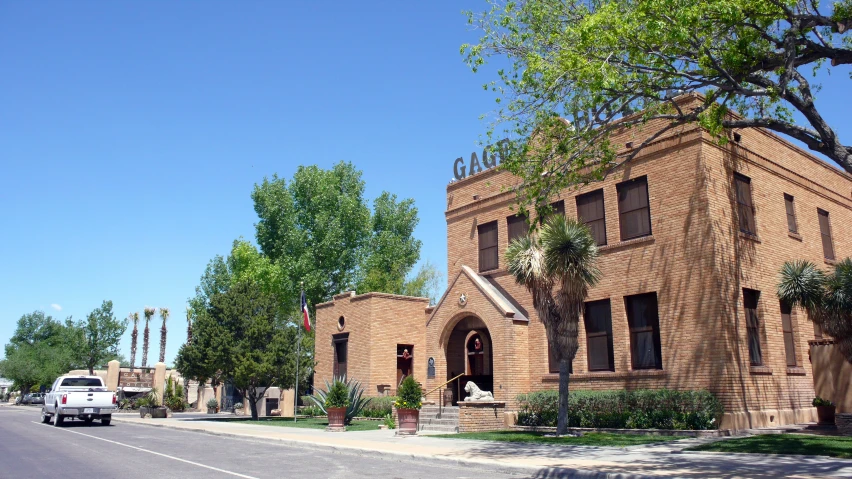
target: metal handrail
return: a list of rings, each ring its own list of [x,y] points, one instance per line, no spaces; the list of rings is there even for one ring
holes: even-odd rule
[[[423,398],[428,397],[428,395],[434,392],[453,381],[460,378],[466,374],[463,373],[445,382],[434,388],[422,396],[425,397]]]

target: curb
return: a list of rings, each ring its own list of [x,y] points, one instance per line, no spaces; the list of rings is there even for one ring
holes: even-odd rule
[[[204,434],[220,437],[229,437],[252,441],[266,443],[272,441],[285,446],[302,449],[321,450],[335,454],[343,454],[375,458],[398,462],[402,460],[445,467],[452,466],[467,466],[474,465],[493,472],[509,474],[524,474],[530,477],[545,477],[549,479],[657,479],[664,476],[657,476],[637,474],[611,473],[565,467],[551,467],[512,465],[486,460],[447,458],[391,451],[379,451],[371,449],[348,446],[338,446],[308,441],[299,441],[290,439],[262,438],[244,434],[175,427],[167,424],[148,424],[130,421],[116,420],[125,424],[164,428],[181,431]]]

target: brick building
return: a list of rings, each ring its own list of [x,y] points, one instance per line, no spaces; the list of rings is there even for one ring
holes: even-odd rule
[[[601,390],[646,388],[707,389],[719,396],[726,408],[722,428],[749,428],[815,420],[813,375],[806,342],[820,334],[802,312],[781,305],[775,294],[779,270],[786,260],[807,259],[827,269],[836,259],[852,255],[852,178],[769,132],[757,130],[732,131],[731,142],[723,146],[697,126],[686,126],[657,138],[628,165],[599,182],[554,197],[556,212],[588,222],[599,244],[602,280],[588,295],[570,387]],[[364,382],[370,395],[392,391],[405,374],[413,373],[427,391],[462,373],[462,378],[449,384],[456,400],[464,396],[463,384],[470,379],[513,409],[518,393],[557,388],[558,366],[550,360],[545,331],[532,308],[529,294],[506,273],[504,253],[511,238],[527,231],[523,220],[512,213],[514,194],[506,188],[519,180],[503,170],[487,169],[447,185],[448,290],[433,308],[425,300],[374,293],[345,293],[317,306],[315,383],[320,384],[341,368]],[[630,142],[638,144],[659,124],[621,133],[613,142],[629,147]]]

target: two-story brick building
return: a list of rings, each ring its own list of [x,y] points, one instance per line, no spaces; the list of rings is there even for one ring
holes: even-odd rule
[[[646,388],[709,389],[721,398],[726,408],[723,428],[750,428],[815,420],[813,375],[806,342],[819,334],[803,312],[780,303],[775,293],[779,270],[785,261],[804,258],[828,269],[836,259],[852,255],[852,178],[775,135],[761,130],[732,131],[730,143],[721,145],[698,126],[686,126],[659,137],[626,166],[599,182],[554,197],[554,210],[588,223],[599,245],[602,280],[588,295],[570,387],[601,390]],[[427,390],[461,374],[450,386],[458,401],[465,381],[472,380],[513,409],[518,393],[557,388],[558,366],[550,359],[545,331],[531,305],[529,294],[506,272],[504,254],[511,239],[527,232],[526,221],[512,210],[516,193],[502,187],[519,184],[517,177],[492,168],[447,185],[448,290],[433,308],[425,300],[374,293],[345,293],[317,306],[316,384],[343,369],[364,382],[370,395],[393,389],[406,374],[414,374]],[[660,125],[649,124],[644,129],[627,131],[614,139],[627,149]]]

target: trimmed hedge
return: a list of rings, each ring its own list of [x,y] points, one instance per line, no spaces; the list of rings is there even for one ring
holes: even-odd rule
[[[724,410],[721,402],[707,390],[689,391],[659,390],[612,391],[576,391],[569,394],[568,427],[597,428],[662,429],[700,430],[717,429]],[[518,415],[518,425],[538,427],[556,427],[558,411],[558,391],[549,390],[519,395],[520,409]]]

